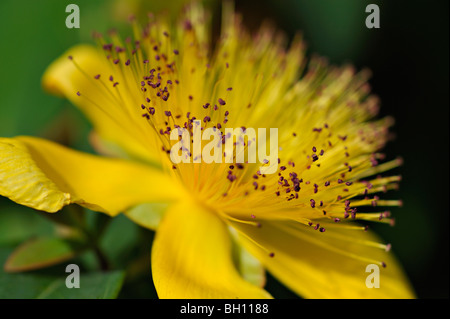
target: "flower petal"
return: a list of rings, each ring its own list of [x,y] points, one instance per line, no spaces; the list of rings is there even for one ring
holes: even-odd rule
[[[69,99],[75,105],[87,116],[100,136],[102,141],[109,144],[118,146],[134,157],[154,162],[160,161],[144,144],[139,129],[140,115],[138,114],[134,117],[128,113],[124,101],[117,99],[113,92],[113,82],[109,81],[109,77],[113,72],[106,62],[106,58],[94,47],[87,45],[79,45],[70,49],[48,67],[42,79],[42,85],[49,93]],[[100,79],[95,79],[96,75],[100,75]]]
[[[167,210],[157,231],[152,250],[152,270],[155,286],[160,298],[171,298],[175,299],[188,298],[266,298],[272,297],[266,291],[244,280],[238,273],[232,261],[231,238],[226,225],[214,214],[195,204],[186,202],[180,202],[172,206]]]
[[[117,159],[104,158],[72,150],[46,140],[32,137],[18,137],[14,138],[0,138],[0,195],[5,196],[20,204],[49,212],[55,212],[59,210],[65,205],[76,203],[94,210],[114,215],[136,204],[153,201],[175,200],[182,192],[174,181],[160,171],[149,166]]]
[[[266,272],[263,266],[259,260],[249,253],[247,249],[240,244],[239,238],[238,234],[233,228],[229,227],[230,233],[232,234],[233,242],[233,255],[236,267],[243,278],[247,281],[259,287],[263,288],[266,283]]]
[[[168,203],[142,203],[144,204],[137,205],[128,210],[124,213],[128,218],[137,224],[141,226],[155,231],[158,227],[163,215],[167,209],[169,205]]]
[[[243,224],[232,225],[240,231],[243,245],[258,258],[259,258],[269,271],[288,287],[303,297],[310,298],[414,298],[414,293],[400,266],[392,254],[383,249],[370,245],[380,241],[373,233],[360,230],[337,228],[329,228],[322,233],[304,225],[295,225],[287,221],[261,222],[261,229]],[[367,265],[381,261],[387,264],[386,268],[380,267],[380,288],[368,288],[365,281],[372,272],[366,272]],[[269,253],[274,253],[272,258]]]

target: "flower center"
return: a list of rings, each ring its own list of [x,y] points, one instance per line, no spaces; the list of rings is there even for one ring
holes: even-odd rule
[[[314,59],[304,68],[302,41],[296,39],[288,50],[271,29],[263,28],[256,37],[250,37],[238,24],[230,23],[223,28],[222,36],[213,51],[208,40],[208,28],[202,15],[194,10],[175,28],[169,30],[163,22],[151,22],[142,30],[133,22],[135,41],[128,39],[124,42],[113,32],[110,43],[100,36],[96,37],[108,61],[110,73],[92,76],[84,73],[100,87],[112,105],[105,113],[123,124],[141,144],[160,155],[164,168],[181,181],[202,204],[206,205],[228,220],[259,226],[258,220],[268,219],[293,220],[321,233],[330,227],[351,228],[365,230],[365,226],[347,223],[350,219],[392,223],[389,212],[376,207],[402,205],[400,200],[382,200],[375,194],[397,188],[400,176],[384,177],[380,174],[401,164],[400,159],[378,164],[385,156],[377,152],[387,140],[391,118],[370,121],[378,112],[378,99],[370,95],[367,83],[368,72],[357,73],[350,67],[332,68],[321,58]],[[218,144],[226,145],[227,128],[240,128],[242,133],[227,151],[221,148],[214,163],[205,163],[196,156],[195,148],[196,122],[201,133],[212,127],[219,135]],[[254,140],[245,136],[246,130],[278,128],[277,159],[264,159],[262,164],[248,161]],[[174,163],[170,156],[174,146],[183,137],[176,133],[179,129],[185,130],[184,149],[190,161]],[[276,167],[276,174],[264,174],[260,166]],[[97,107],[106,109],[79,91],[80,98],[86,98]],[[266,151],[275,144],[266,135]],[[240,151],[245,153],[244,161],[235,161]],[[385,249],[386,245],[371,243]]]

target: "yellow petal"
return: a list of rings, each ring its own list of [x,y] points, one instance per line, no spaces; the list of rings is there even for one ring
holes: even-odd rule
[[[264,268],[260,261],[248,252],[248,250],[240,244],[238,235],[236,231],[230,227],[229,230],[232,235],[233,243],[234,260],[237,268],[242,277],[247,281],[259,287],[264,287],[266,283],[266,273]]]
[[[201,207],[191,203],[181,202],[172,206],[167,210],[157,231],[152,250],[152,270],[153,278],[157,292],[160,298],[169,298],[173,299],[186,298],[267,298],[271,297],[266,291],[244,280],[238,273],[232,261],[231,240],[227,227],[217,216]]]
[[[164,213],[167,209],[169,204],[167,203],[145,203],[143,204],[137,205],[128,210],[124,213],[127,217],[137,224],[141,226],[155,231],[158,227]]]
[[[243,245],[258,258],[260,259],[267,269],[288,287],[304,298],[400,298],[414,298],[414,293],[399,264],[391,252],[371,244],[380,241],[374,234],[360,230],[337,228],[328,228],[322,233],[310,227],[302,225],[295,225],[287,221],[267,221],[261,223],[261,228],[254,227],[243,224],[232,225],[240,231]],[[366,279],[375,284],[373,278],[374,270],[365,268],[372,264],[379,269],[380,288],[367,288]],[[376,263],[381,262],[386,263],[386,269]]]
[[[105,143],[118,146],[134,157],[154,162],[160,161],[146,146],[142,133],[138,129],[141,118],[139,114],[130,114],[126,108],[127,103],[118,98],[113,91],[112,82],[108,79],[113,72],[106,62],[106,58],[94,47],[87,45],[79,45],[70,49],[48,67],[42,79],[42,86],[50,93],[68,99],[82,111],[92,123],[95,129]],[[96,75],[100,75],[100,79],[95,79]],[[136,104],[136,113],[139,107]]]
[[[134,205],[146,202],[171,200],[178,199],[182,191],[173,180],[158,170],[146,165],[115,159],[104,158],[72,150],[49,141],[32,137],[18,137],[14,138],[0,138],[0,195],[5,196],[20,204],[48,212],[55,212],[59,210],[65,205],[72,203],[76,203],[94,210],[114,215]]]

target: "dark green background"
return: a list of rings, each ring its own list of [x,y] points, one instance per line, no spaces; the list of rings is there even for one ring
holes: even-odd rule
[[[332,63],[341,64],[351,62],[359,68],[368,67],[374,72],[370,82],[374,93],[380,96],[382,101],[381,115],[393,115],[397,121],[393,131],[398,137],[385,148],[388,159],[401,155],[406,163],[396,171],[403,176],[400,191],[389,196],[404,199],[404,207],[392,209],[398,224],[393,228],[383,225],[373,225],[393,247],[412,282],[418,296],[422,298],[448,298],[449,251],[448,222],[448,169],[449,165],[448,112],[449,108],[448,93],[448,1],[278,0],[238,0],[235,5],[244,15],[244,21],[251,28],[255,28],[265,19],[271,19],[291,37],[298,30],[302,30],[310,52],[328,57]],[[91,150],[85,139],[90,127],[79,112],[66,101],[45,94],[40,87],[40,78],[46,67],[67,48],[80,42],[91,41],[90,33],[94,30],[103,32],[112,26],[124,30],[122,10],[117,9],[118,1],[2,0],[0,4],[0,37],[1,41],[0,60],[0,136],[31,135],[42,136],[87,151]],[[0,248],[9,249],[30,236],[43,230],[28,221],[34,213],[1,197],[0,214],[10,217],[0,219],[0,232]],[[381,11],[381,29],[369,29],[365,28],[365,6],[370,3],[379,4]],[[81,11],[81,28],[77,30],[65,28],[65,6],[70,3],[77,3]],[[151,296],[155,292],[142,284],[130,283],[125,285],[120,297],[136,297]],[[144,237],[149,241],[143,249],[150,249],[151,234],[143,233],[127,223],[129,247],[122,248],[130,254],[132,244]],[[286,297],[294,296],[270,277],[269,288],[275,296]],[[157,3],[159,9],[171,1],[148,1],[144,6],[150,8]],[[216,20],[220,17],[220,5],[210,0]]]

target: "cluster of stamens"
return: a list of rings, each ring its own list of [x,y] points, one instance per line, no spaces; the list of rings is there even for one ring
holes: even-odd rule
[[[257,109],[264,101],[256,98],[264,93],[249,95],[248,99],[232,97],[237,79],[225,81],[233,65],[227,59],[226,53],[218,51],[216,55],[225,59],[220,63],[212,59],[202,59],[203,66],[190,61],[194,65],[187,67],[182,64],[192,46],[200,50],[200,45],[193,42],[178,48],[173,48],[176,41],[168,32],[159,30],[156,37],[149,24],[135,41],[127,39],[124,46],[114,33],[112,43],[106,43],[102,36],[96,36],[110,66],[111,74],[87,75],[110,93],[112,98],[124,112],[124,118],[130,115],[145,121],[146,126],[136,124],[143,134],[157,136],[156,148],[162,153],[174,174],[183,180],[205,204],[221,212],[229,213],[230,220],[252,224],[256,217],[262,219],[254,224],[261,228],[263,220],[274,218],[273,211],[285,212],[286,216],[323,233],[332,224],[351,219],[393,222],[388,211],[360,213],[358,209],[363,206],[390,206],[401,205],[400,201],[380,200],[374,193],[396,188],[400,176],[369,178],[401,164],[399,160],[378,164],[384,155],[374,152],[369,157],[360,151],[356,157],[351,154],[363,143],[369,149],[378,149],[377,140],[385,139],[386,125],[363,126],[357,131],[345,132],[346,119],[358,106],[354,96],[365,95],[367,87],[347,89],[349,93],[337,91],[349,99],[342,108],[333,124],[328,122],[318,126],[316,122],[310,123],[301,117],[314,117],[313,111],[302,113],[294,109],[277,113],[280,119],[271,118],[271,110],[265,111],[267,122],[266,127],[279,123],[281,152],[277,163],[270,163],[266,160],[262,163],[225,163],[226,153],[221,154],[222,163],[201,164],[197,169],[193,152],[189,151],[190,163],[175,164],[170,162],[171,148],[175,142],[170,139],[171,131],[182,128],[187,130],[193,139],[196,121],[201,121],[200,131],[210,127],[220,132],[223,146],[227,137],[225,129],[237,125],[245,134],[247,123],[258,125]],[[284,98],[290,103],[289,96],[306,87],[311,85],[312,103],[321,98],[327,102],[327,87],[315,84],[322,81],[318,66],[314,64],[295,88],[295,81]],[[368,100],[364,109],[354,111],[357,116],[363,117],[376,111],[376,105]],[[196,87],[200,78],[195,76],[203,67],[204,77],[217,79],[202,87]],[[195,23],[190,22],[184,25],[183,36],[195,38]],[[233,145],[233,159],[235,161],[238,143],[242,143],[244,151],[248,151],[251,140],[237,140]],[[277,174],[261,174],[260,165],[277,165]],[[285,70],[276,70],[268,84],[275,86]],[[335,77],[342,76],[346,70],[330,72]],[[302,212],[304,218],[298,219],[294,212]],[[213,94],[202,93],[206,86]],[[354,228],[367,230],[367,226],[353,226]],[[297,132],[290,131],[293,124]],[[258,72],[253,81],[258,82]],[[78,96],[83,97],[83,92],[77,92]],[[77,65],[83,73],[88,73]],[[303,122],[305,128],[299,126]]]

